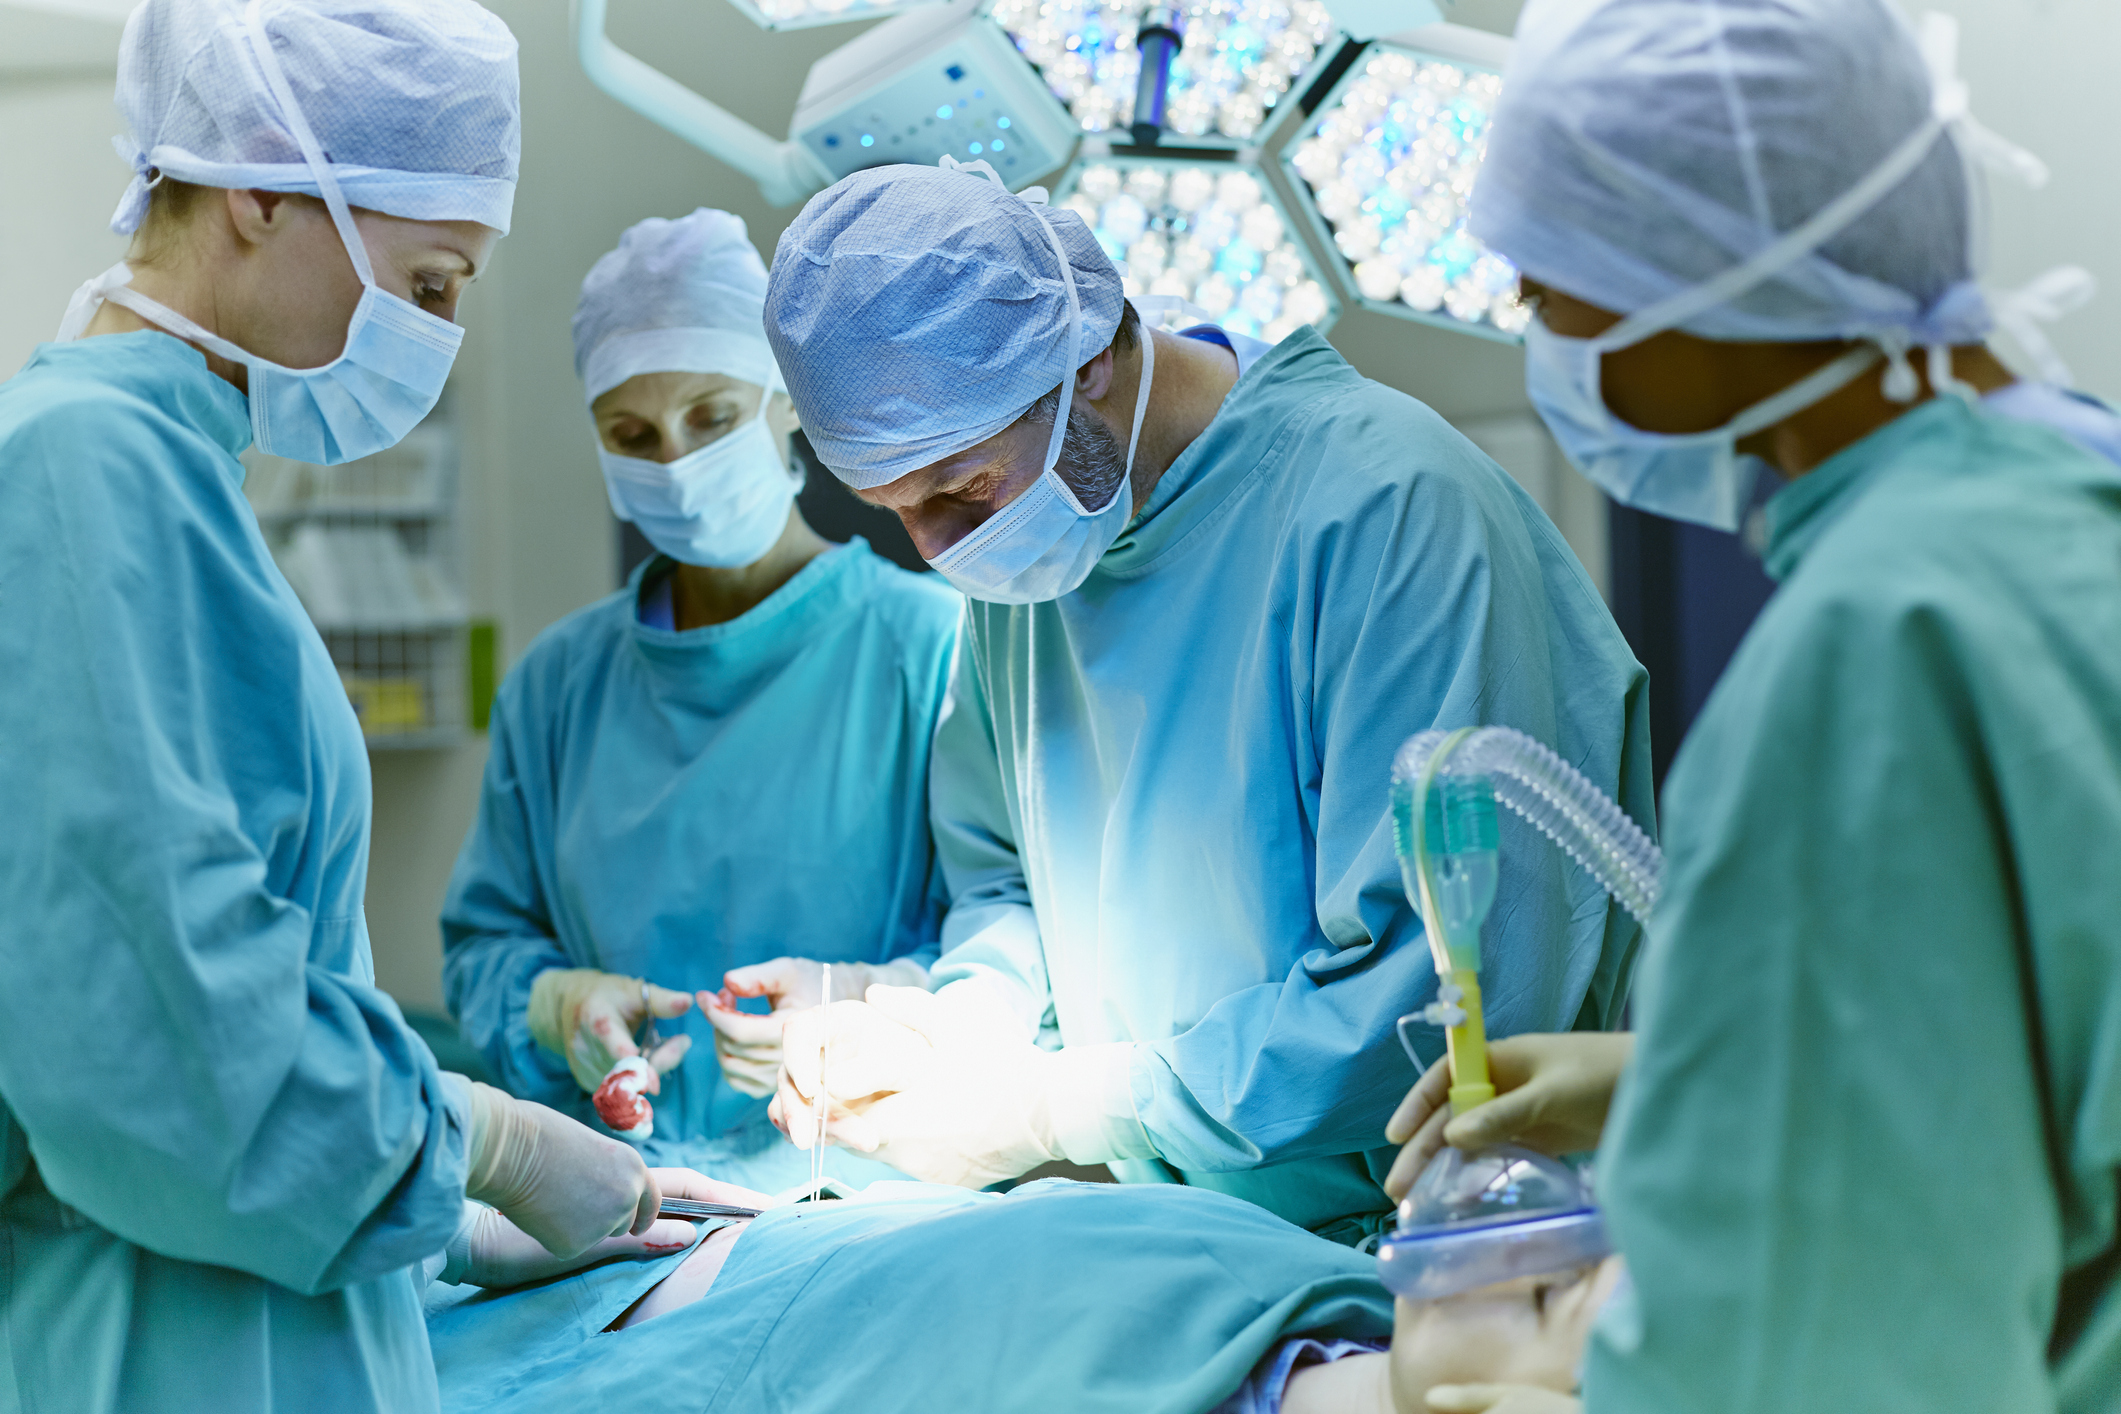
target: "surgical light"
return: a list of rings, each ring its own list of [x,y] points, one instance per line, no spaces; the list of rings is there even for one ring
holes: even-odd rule
[[[730,0],[734,7],[761,27],[773,31],[798,29],[828,24],[877,19],[924,6],[938,4],[942,0]]]
[[[860,169],[886,163],[934,164],[942,155],[988,160],[1011,187],[1021,187],[1065,163],[1080,137],[1074,122],[997,25],[978,10],[980,0],[932,4],[877,25],[816,61],[798,97],[789,138],[775,139],[613,43],[605,32],[607,0],[576,0],[578,54],[586,74],[611,96],[755,180],[769,202],[787,206]]]
[[[1508,41],[1453,25],[1437,25],[1368,46],[1305,123],[1282,157],[1302,198],[1340,258],[1337,271],[1349,293],[1365,307],[1511,342],[1520,337],[1531,316],[1517,296],[1516,268],[1475,240],[1466,229],[1467,202],[1484,156],[1490,119],[1501,90],[1500,70],[1508,52]]]
[[[1060,204],[1078,212],[1122,272],[1128,296],[1170,296],[1191,302],[1227,330],[1275,342],[1307,324],[1324,332],[1339,314],[1339,306],[1291,228],[1286,214],[1260,174],[1234,161],[1092,156],[1080,161],[1062,182]],[[1191,321],[1172,314],[1157,321],[1176,328]]]
[[[1336,25],[1327,6],[1315,0],[1197,0],[1159,5],[1152,0],[996,0],[990,12],[1087,134],[1128,129],[1134,121],[1140,67],[1139,32],[1147,11],[1175,9],[1183,39],[1170,66],[1164,126],[1193,145],[1243,145],[1252,143],[1278,104],[1292,91],[1302,93],[1306,81],[1338,49]]]

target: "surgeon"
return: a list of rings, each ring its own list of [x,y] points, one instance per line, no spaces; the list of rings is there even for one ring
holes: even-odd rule
[[[2028,163],[1969,117],[1947,20],[1914,35],[1883,0],[1606,0],[1528,7],[1472,205],[1473,232],[1519,266],[1539,314],[1527,341],[1531,396],[1575,462],[1627,503],[1728,529],[1763,461],[1781,478],[1768,507],[1767,567],[1781,582],[1679,753],[1664,794],[1668,879],[1652,928],[1633,1052],[1526,1051],[1513,1064],[1578,1142],[1625,1062],[1599,1159],[1601,1195],[1634,1280],[1605,1311],[1587,1361],[1583,1401],[1591,1411],[2106,1410],[2121,1384],[2121,1108],[2113,1097],[2121,1021],[2121,876],[2110,849],[2121,820],[2121,473],[2077,429],[1985,404],[1967,378],[1992,317],[1978,286],[1975,162]]]
[[[814,532],[795,503],[803,472],[789,445],[798,424],[761,324],[768,274],[737,216],[703,209],[635,224],[587,275],[573,323],[574,350],[611,506],[658,549],[621,591],[564,619],[534,642],[498,693],[481,804],[444,902],[445,988],[465,1035],[508,1089],[598,1125],[591,1099],[615,1064],[641,1054],[648,1026],[666,1038],[643,1058],[655,1070],[644,1154],[771,1192],[809,1178],[809,1162],[766,1122],[786,1016],[821,1001],[822,961],[833,964],[835,998],[859,998],[871,982],[920,987],[936,955],[943,897],[926,811],[929,758],[963,601],[946,583],[894,567],[858,540],[835,546]],[[891,1171],[845,1151],[832,1155],[832,1175],[858,1181]]]
[[[1123,1181],[1196,1183],[1253,1201],[1298,1224],[1354,1243],[1385,1216],[1383,1125],[1411,1078],[1392,1038],[1394,1021],[1434,995],[1434,970],[1400,883],[1385,806],[1391,756],[1406,737],[1428,727],[1509,723],[1547,742],[1651,825],[1643,674],[1552,523],[1493,464],[1419,402],[1362,378],[1311,330],[1270,347],[1214,329],[1152,331],[1122,294],[1120,276],[1078,217],[948,164],[863,171],[813,199],[781,239],[766,305],[766,326],[812,445],[860,497],[897,512],[924,556],[972,600],[933,772],[935,831],[951,900],[933,992],[873,987],[864,1006],[835,1005],[821,1082],[819,1016],[791,1021],[778,1106],[799,1139],[829,1106],[834,1139],[926,1179],[980,1187],[1056,1160],[1109,1166]],[[1585,876],[1526,843],[1519,852],[1548,862],[1507,881],[1490,938],[1490,1021],[1497,1031],[1611,1027],[1624,1001],[1637,932]]]
[[[324,645],[268,554],[242,492],[244,447],[313,463],[339,463],[391,447],[434,406],[461,336],[456,305],[508,226],[520,145],[516,42],[498,19],[464,0],[146,0],[123,31],[117,89],[134,175],[111,225],[133,239],[125,262],[82,286],[59,334],[0,390],[0,893],[0,1408],[41,1411],[420,1411],[438,1407],[419,1298],[422,1268],[460,1229],[469,1195],[563,1258],[653,1222],[660,1193],[638,1154],[552,1111],[443,1073],[374,980],[362,909],[370,824],[370,783],[361,732]]]

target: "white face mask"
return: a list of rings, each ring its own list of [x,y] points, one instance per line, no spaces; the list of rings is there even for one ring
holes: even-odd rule
[[[133,273],[122,263],[85,283],[74,295],[57,337],[62,342],[78,338],[105,299],[248,370],[248,395],[254,444],[260,451],[308,463],[333,465],[391,448],[424,419],[438,401],[464,334],[462,328],[378,287],[369,258],[335,176],[286,81],[254,0],[246,15],[252,50],[310,167],[363,288],[340,356],[319,368],[290,369],[241,349],[173,310],[128,288]]]
[[[670,463],[660,463],[598,450],[614,514],[635,524],[658,550],[683,563],[727,568],[756,563],[776,543],[786,525],[799,485],[783,460],[765,416],[773,390],[762,392],[758,413],[737,430]]]
[[[1601,360],[1612,349],[1602,340],[1557,336],[1536,318],[1525,333],[1529,398],[1570,461],[1618,502],[1647,512],[1736,532],[1750,503],[1761,462],[1736,450],[1740,440],[1780,423],[1851,382],[1885,356],[1875,346],[1860,346],[1794,385],[1744,411],[1718,429],[1683,435],[1656,434],[1636,428],[1611,413],[1601,394]]]

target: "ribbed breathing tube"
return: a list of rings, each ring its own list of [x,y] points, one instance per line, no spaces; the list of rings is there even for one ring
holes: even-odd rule
[[[1503,726],[1426,731],[1409,739],[1395,756],[1391,785],[1394,838],[1407,896],[1422,916],[1440,981],[1439,1000],[1422,1015],[1445,1027],[1453,1070],[1452,1105],[1458,1114],[1492,1098],[1479,986],[1480,931],[1495,896],[1499,875],[1497,801],[1524,818],[1578,862],[1638,921],[1646,921],[1657,899],[1663,874],[1660,850],[1614,801],[1550,749],[1523,733]]]

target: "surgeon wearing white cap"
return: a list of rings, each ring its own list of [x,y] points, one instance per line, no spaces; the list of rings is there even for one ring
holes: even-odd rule
[[[657,1072],[644,1153],[772,1192],[808,1178],[808,1161],[766,1122],[785,1017],[821,1000],[822,962],[831,962],[835,997],[859,997],[872,981],[919,986],[936,954],[943,900],[926,811],[930,751],[963,601],[936,576],[906,573],[858,541],[831,545],[809,526],[795,502],[804,469],[789,447],[796,420],[761,322],[768,274],[739,217],[706,209],[633,225],[587,275],[573,323],[575,353],[610,505],[658,548],[622,589],[545,631],[509,674],[496,700],[482,802],[444,903],[445,985],[463,1031],[508,1089],[598,1124],[590,1099],[615,1064],[641,1053],[633,1033],[653,1021],[666,1040],[645,1057]],[[828,1168],[841,1179],[895,1176],[857,1154],[835,1153]]]
[[[2042,382],[2016,383],[1982,346],[1992,324],[2019,312],[1978,285],[1982,173],[2039,177],[2039,163],[1975,121],[1955,66],[1956,26],[1932,15],[1917,34],[1885,0],[1552,0],[1527,7],[1472,205],[1472,230],[1520,268],[1538,316],[1528,335],[1529,392],[1572,459],[1622,501],[1728,530],[1770,470],[1765,566],[1781,583],[1681,748],[1663,793],[1668,871],[1645,958],[1634,1053],[1621,1077],[1598,1161],[1600,1199],[1632,1277],[1603,1314],[1585,1365],[1583,1400],[1592,1414],[1845,1410],[2110,1411],[2121,1388],[2121,867],[2121,486],[2111,412]],[[1439,1407],[1531,1414],[1555,1397],[1485,1391]],[[1532,1082],[1559,1096],[1585,1056],[1549,1049]]]
[[[135,174],[112,225],[134,239],[126,261],[78,292],[62,329],[0,393],[0,884],[0,1408],[46,1411],[421,1411],[438,1406],[420,1301],[428,1276],[493,1275],[494,1205],[558,1256],[515,1265],[517,1276],[558,1269],[574,1254],[642,1250],[667,1182],[699,1193],[694,1175],[652,1175],[634,1151],[553,1111],[445,1073],[375,984],[363,909],[371,790],[361,731],[323,643],[274,565],[241,489],[246,445],[311,463],[337,463],[390,447],[434,406],[462,335],[453,315],[508,224],[519,154],[516,43],[502,23],[466,0],[147,0],[126,24],[117,89]]]
[[[1424,405],[1363,378],[1308,329],[1271,348],[1212,328],[1151,333],[1123,298],[1119,275],[1077,216],[1010,193],[977,171],[888,166],[855,175],[812,200],[779,243],[765,318],[798,411],[823,460],[865,499],[897,511],[923,554],[973,601],[934,760],[934,819],[951,901],[934,993],[883,987],[831,1010],[832,1137],[922,1177],[981,1186],[1056,1160],[1109,1166],[1122,1180],[1195,1183],[1235,1194],[1345,1242],[1375,1231],[1385,1215],[1383,1126],[1412,1075],[1392,1054],[1394,1021],[1434,997],[1436,976],[1398,876],[1384,795],[1394,748],[1427,727],[1511,724],[1547,742],[1651,825],[1644,678],[1587,578],[1549,521],[1510,479]],[[1489,938],[1490,1022],[1499,1032],[1616,1024],[1638,933],[1558,860],[1506,876]],[[778,1104],[795,1134],[819,1090],[816,1022],[792,1022]],[[1527,840],[1510,857],[1551,860]]]

